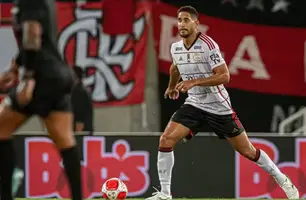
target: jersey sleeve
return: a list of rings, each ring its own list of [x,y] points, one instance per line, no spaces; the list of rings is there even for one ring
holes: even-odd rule
[[[177,63],[176,62],[174,58],[174,45],[172,44],[170,49],[170,53],[172,61],[172,63],[175,67]]]
[[[226,63],[223,57],[219,48],[218,44],[211,39],[210,40],[208,43],[205,43],[205,58],[206,60],[209,64],[211,68],[212,69]]]

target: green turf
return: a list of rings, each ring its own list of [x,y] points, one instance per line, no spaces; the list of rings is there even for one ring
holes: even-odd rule
[[[193,199],[185,198],[181,198],[176,200],[208,200],[207,199]],[[53,199],[47,198],[42,199],[36,198],[35,199],[36,200],[57,200],[59,199],[51,198]],[[27,198],[16,198],[16,200],[33,200],[33,199]],[[137,198],[127,198],[127,200],[143,200],[145,199]],[[98,199],[94,198],[96,199],[91,199],[94,200],[105,200],[103,199]],[[209,200],[217,200],[218,199],[209,199]],[[228,200],[226,199],[221,199],[224,200]],[[177,199],[173,199],[175,200]]]
[[[206,199],[202,198],[203,199],[199,198],[178,198],[176,199],[172,199],[175,200],[234,200],[232,199],[210,199],[204,198]],[[48,198],[44,198],[38,199],[40,198],[35,198],[35,200],[59,200],[54,198],[52,199]],[[127,198],[127,200],[144,200],[144,197],[143,199],[141,198]],[[16,200],[32,200],[34,199],[28,198],[16,198]],[[94,198],[96,199],[91,199],[94,200],[104,200],[102,199],[98,199]]]
[[[206,198],[201,198],[203,199],[199,198],[176,198],[172,200],[234,200],[232,199],[224,199],[226,198],[221,199],[221,198],[218,199],[214,198],[216,199],[210,198],[212,199]],[[55,200],[55,198],[52,199],[48,198],[40,198],[42,199],[35,198],[35,200]],[[144,200],[144,198],[127,198],[127,200]],[[16,198],[16,200],[32,200],[34,199],[26,198]],[[96,199],[91,199],[94,200],[104,200],[102,199],[98,199],[94,198]],[[248,200],[250,200],[249,198]],[[274,200],[276,200],[275,198]]]
[[[211,198],[213,199],[211,199],[207,198],[209,199],[205,198],[201,199],[197,198],[198,199],[188,198],[176,198],[172,200],[234,200],[232,199],[224,199],[226,198],[220,199],[222,198],[216,199]],[[28,198],[16,198],[16,200],[32,200],[34,199]],[[127,200],[144,200],[144,198],[140,199],[142,198],[136,198],[138,199],[132,198],[127,198]],[[47,199],[41,199],[35,198],[35,200],[54,200],[56,199],[51,199],[45,198]],[[93,200],[105,200],[103,199],[90,199]],[[284,200],[282,199],[273,199],[276,200]],[[247,199],[250,200],[252,199]]]
[[[198,199],[188,198],[176,198],[172,200],[234,200],[232,199],[224,199],[226,198],[220,199],[211,199],[207,198],[209,199],[205,198],[201,199],[197,198]],[[26,198],[16,198],[16,200],[32,200],[34,199]],[[144,197],[143,199],[139,198],[135,199],[136,198],[127,198],[127,200],[144,200]],[[45,198],[47,199],[41,199],[35,198],[35,200],[54,200],[56,199],[51,199]],[[105,200],[103,199],[91,199],[94,200]],[[273,199],[276,200],[284,200],[282,199]],[[247,199],[250,200],[252,199]]]

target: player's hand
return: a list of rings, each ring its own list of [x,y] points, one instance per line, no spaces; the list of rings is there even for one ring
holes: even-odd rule
[[[185,93],[190,89],[195,86],[195,81],[193,80],[184,80],[186,81],[182,81],[176,85],[176,89],[181,92],[184,93]]]
[[[0,88],[2,89],[6,89],[12,86],[15,82],[17,80],[18,66],[16,63],[15,59],[13,59],[11,60],[11,64],[9,69],[10,70],[0,75]]]
[[[18,72],[18,66],[19,68],[18,64],[17,64],[15,59],[13,59],[11,60],[10,71],[16,73]]]
[[[171,88],[167,88],[166,93],[165,91],[164,97],[167,98],[169,97],[169,99],[175,100],[179,98],[179,91],[175,89]]]
[[[6,89],[10,87],[16,80],[17,79],[17,75],[13,72],[6,72],[0,75],[0,88],[2,89]]]
[[[36,82],[35,81],[34,79],[27,79],[23,81],[18,85],[17,90],[16,98],[18,102],[19,105],[27,105],[32,100],[33,94],[35,87]]]

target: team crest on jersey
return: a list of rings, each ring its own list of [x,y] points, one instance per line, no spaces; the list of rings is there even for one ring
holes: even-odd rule
[[[194,61],[198,62],[201,61],[201,57],[200,53],[195,53],[193,56]]]
[[[203,48],[200,46],[194,46],[194,48],[195,50]]]

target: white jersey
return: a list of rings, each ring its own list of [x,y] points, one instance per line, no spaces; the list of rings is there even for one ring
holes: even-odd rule
[[[213,69],[225,63],[225,61],[222,56],[217,43],[205,34],[200,34],[196,40],[190,48],[186,48],[182,40],[172,44],[171,48],[171,52],[173,63],[178,69],[183,80],[188,80],[200,78],[205,78],[209,77],[213,75]],[[223,85],[219,85],[211,87],[197,86],[191,88],[188,92],[188,98],[185,100],[185,104],[189,104],[205,111],[215,114],[221,115],[232,114],[233,112],[231,107],[230,98],[228,93]]]

